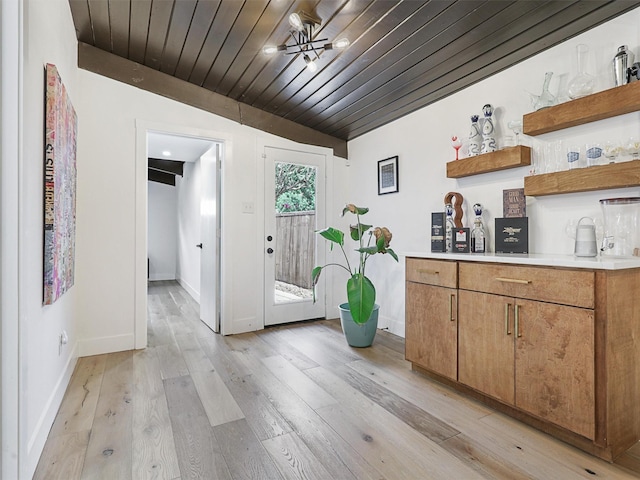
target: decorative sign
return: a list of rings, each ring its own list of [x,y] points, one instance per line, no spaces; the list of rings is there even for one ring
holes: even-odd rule
[[[519,188],[517,189],[509,189],[503,190],[503,216],[506,218],[526,217],[526,198],[524,192],[524,188]]]
[[[47,305],[52,304],[74,284],[75,242],[76,218],[76,145],[77,117],[68,95],[55,66],[47,63],[46,70],[45,152],[44,179],[44,288],[43,303]]]

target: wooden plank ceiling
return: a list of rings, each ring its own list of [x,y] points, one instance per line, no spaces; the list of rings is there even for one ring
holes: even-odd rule
[[[622,0],[552,1],[450,0],[120,0],[69,0],[79,41],[239,102],[342,140],[349,140],[445,97],[518,62],[640,5],[640,1]],[[264,45],[290,43],[288,15],[301,10],[313,14],[323,21],[315,31],[315,38],[339,39],[346,36],[352,44],[344,51],[332,50],[322,53],[316,74],[309,71],[300,55],[265,56],[261,50]]]

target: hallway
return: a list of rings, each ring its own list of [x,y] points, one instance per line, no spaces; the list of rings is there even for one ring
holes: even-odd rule
[[[149,347],[143,350],[80,358],[36,471],[34,479],[103,479],[107,480],[176,479],[384,479],[569,479],[588,478],[631,479],[640,476],[640,448],[626,454],[619,460],[628,468],[608,464],[462,396],[410,370],[404,358],[404,340],[380,330],[371,349],[348,348],[336,321],[321,321],[280,326],[253,333],[225,337],[213,333],[198,320],[198,306],[176,282],[154,282],[149,285]]]

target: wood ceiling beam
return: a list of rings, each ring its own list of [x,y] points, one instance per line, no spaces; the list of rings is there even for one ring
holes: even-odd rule
[[[331,136],[281,117],[258,109],[140,64],[117,56],[99,49],[83,42],[78,42],[78,67],[98,74],[209,112],[250,127],[255,128],[300,143],[332,148],[336,156],[348,158],[347,144],[346,140]]]
[[[151,169],[148,169],[148,180],[151,181],[168,185],[175,186],[176,182],[175,181],[175,175],[171,173],[167,173]]]
[[[169,160],[163,159],[159,159],[148,157],[148,166],[150,169],[160,171],[177,175],[183,176],[183,168],[184,162],[180,161]]]

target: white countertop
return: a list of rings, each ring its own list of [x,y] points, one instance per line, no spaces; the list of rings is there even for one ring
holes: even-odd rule
[[[619,257],[602,255],[597,257],[576,257],[572,255],[537,254],[497,254],[493,253],[479,254],[442,253],[424,252],[402,252],[397,254],[407,257],[454,260],[530,265],[609,270],[617,270],[635,268],[640,268],[640,257]]]

